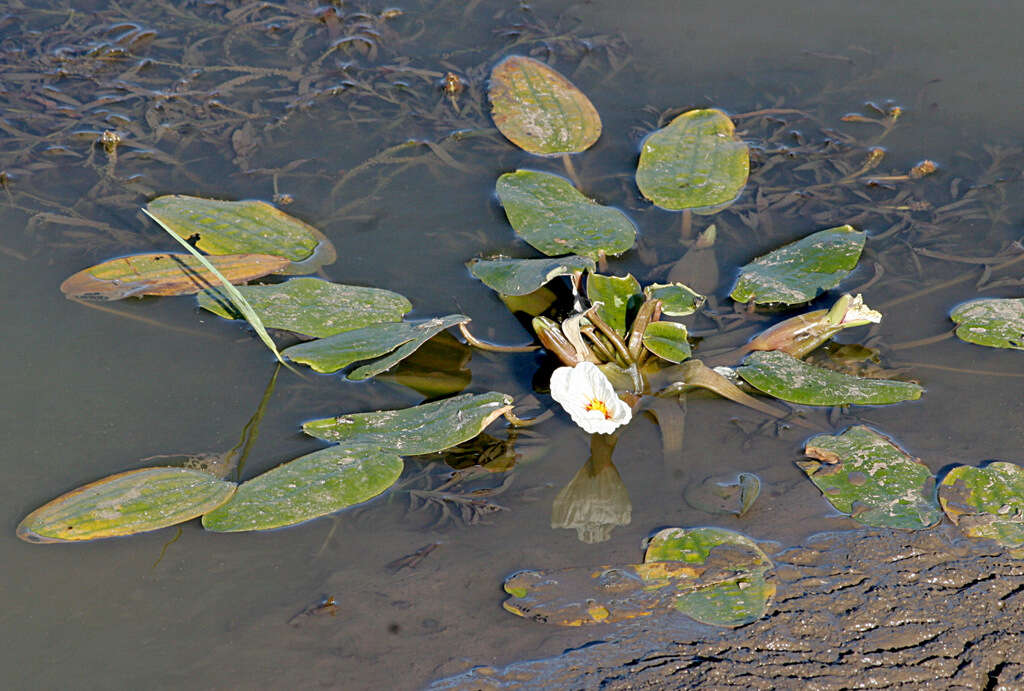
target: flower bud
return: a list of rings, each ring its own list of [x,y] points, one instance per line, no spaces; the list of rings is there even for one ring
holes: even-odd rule
[[[778,351],[784,352],[797,358],[802,358],[823,344],[842,329],[880,322],[882,315],[864,305],[861,294],[855,297],[845,294],[839,298],[830,310],[818,310],[788,319],[768,329],[755,337],[746,345],[745,350]]]
[[[547,317],[535,317],[532,321],[533,329],[544,348],[553,353],[567,366],[575,366],[580,360],[574,347],[565,336],[557,323]]]

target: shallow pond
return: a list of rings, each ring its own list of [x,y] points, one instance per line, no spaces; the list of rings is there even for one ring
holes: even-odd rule
[[[103,305],[105,312],[64,299],[57,286],[82,267],[124,253],[172,246],[137,209],[158,193],[288,201],[287,210],[325,232],[340,257],[323,271],[334,281],[392,289],[410,297],[418,318],[459,311],[472,317],[477,336],[515,344],[530,337],[490,290],[468,275],[463,262],[490,252],[534,256],[514,235],[493,196],[496,176],[522,166],[559,172],[561,164],[522,153],[493,133],[482,93],[490,68],[506,53],[531,54],[562,69],[592,99],[604,119],[604,136],[575,162],[588,193],[629,213],[641,229],[638,247],[610,264],[610,271],[660,281],[681,254],[677,217],[643,202],[632,181],[640,139],[670,114],[709,105],[737,114],[779,109],[780,113],[740,119],[740,134],[755,146],[754,182],[796,189],[843,178],[833,159],[855,167],[883,133],[880,125],[840,119],[851,111],[878,118],[865,102],[904,113],[881,143],[888,152],[874,175],[903,173],[924,158],[939,162],[939,173],[911,186],[845,184],[773,209],[756,200],[757,183],[720,219],[715,293],[723,321],[695,321],[709,347],[740,344],[771,318],[734,312],[727,297],[737,267],[784,242],[848,221],[875,235],[849,285],[886,316],[880,325],[854,334],[928,389],[919,402],[806,413],[824,431],[863,422],[888,432],[932,469],[994,458],[1022,462],[1024,365],[1019,352],[982,348],[951,339],[915,346],[914,342],[950,331],[949,309],[973,296],[1018,297],[1023,291],[1020,267],[986,276],[983,264],[955,260],[994,256],[1021,237],[1020,125],[1021,8],[941,2],[905,8],[888,3],[690,3],[638,0],[625,13],[618,2],[407,2],[402,4],[108,3],[81,0],[32,11],[9,1],[0,22],[2,42],[0,240],[4,357],[4,512],[3,668],[10,688],[251,687],[415,688],[475,666],[544,657],[618,635],[618,628],[559,629],[514,617],[500,609],[502,579],[518,569],[635,562],[643,539],[659,527],[715,524],[742,532],[778,551],[820,531],[858,527],[833,511],[796,465],[808,430],[775,424],[725,400],[692,396],[687,403],[684,453],[663,460],[658,427],[641,417],[622,434],[614,458],[632,503],[631,521],[599,544],[582,544],[573,530],[551,529],[552,501],[588,457],[588,438],[563,415],[517,435],[513,470],[465,482],[459,491],[490,489],[488,509],[467,512],[431,494],[451,473],[440,459],[410,459],[398,487],[363,506],[285,530],[234,535],[205,533],[195,521],[177,529],[80,545],[28,545],[14,538],[23,515],[58,494],[103,476],[150,464],[152,455],[220,452],[234,445],[274,373],[274,361],[245,328],[198,311],[190,298],[150,298]],[[243,478],[320,447],[299,433],[302,420],[413,404],[424,397],[395,377],[363,383],[281,372]],[[474,352],[467,391],[496,390],[551,403],[533,388],[541,357]],[[763,493],[744,518],[710,514],[685,501],[686,490],[708,478],[743,471],[759,475]],[[677,636],[712,637],[718,632],[668,615],[663,625]],[[449,97],[437,84],[448,70],[459,75],[466,89]],[[448,363],[471,354],[450,339],[438,344]],[[104,130],[119,132],[115,157],[96,142]],[[441,146],[440,153],[424,144],[380,155],[411,138]],[[337,607],[304,616],[326,597]],[[409,490],[427,492],[425,501],[411,507]],[[510,432],[498,422],[488,431],[502,441]]]

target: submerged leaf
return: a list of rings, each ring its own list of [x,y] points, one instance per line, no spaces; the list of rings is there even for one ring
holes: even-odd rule
[[[598,315],[621,336],[625,336],[632,315],[643,301],[643,295],[638,282],[630,273],[623,277],[609,276],[593,273],[587,276],[587,297],[592,304],[602,303],[597,309]]]
[[[659,531],[649,542],[644,560],[647,565],[658,563],[683,563],[699,569],[700,577],[695,587],[679,594],[674,604],[678,610],[702,623],[731,627],[741,626],[760,619],[766,611],[768,602],[775,592],[776,586],[765,579],[773,565],[770,559],[750,538],[730,530],[712,527],[691,528],[693,529],[669,528]]]
[[[691,349],[687,338],[688,334],[686,327],[681,323],[659,321],[650,323],[644,332],[643,339],[643,346],[662,359],[675,363],[680,363],[687,359],[691,356]]]
[[[736,137],[733,123],[725,113],[716,109],[696,109],[681,114],[664,127],[650,134],[643,142],[636,177],[637,184],[643,196],[660,207],[671,210],[693,209],[697,213],[717,211],[735,200],[745,186],[749,171],[749,154],[747,145]]]
[[[512,407],[512,398],[506,394],[491,392],[484,394],[465,394],[442,400],[399,410],[352,414],[306,422],[303,426],[304,433],[327,441],[379,445],[402,455],[417,455],[439,452],[473,438],[494,420]]]
[[[411,303],[400,294],[383,289],[343,285],[316,278],[294,278],[282,283],[269,285],[243,286],[238,289],[259,316],[266,327],[280,329],[315,337],[325,337],[377,323],[399,321],[412,307]],[[216,291],[208,290],[198,295],[199,306],[222,317],[230,319],[237,318],[235,310]]]
[[[471,260],[467,265],[472,275],[500,294],[508,296],[524,296],[530,294],[557,277],[583,271],[595,271],[595,261],[586,257],[570,255],[564,257],[544,259],[522,259],[504,258]]]
[[[371,445],[331,446],[280,465],[242,484],[231,501],[203,516],[203,526],[208,530],[218,532],[235,532],[278,528],[297,524],[368,500],[382,493],[397,481],[403,469],[403,461],[398,455]]]
[[[865,525],[910,530],[927,529],[940,521],[941,513],[934,499],[935,481],[928,467],[910,456],[887,437],[864,426],[854,426],[839,435],[818,435],[808,440],[804,454],[820,460],[797,462],[833,507]]]
[[[514,55],[506,58],[492,70],[488,92],[492,107],[492,117],[499,131],[517,146],[532,154],[551,155],[584,151],[597,141],[601,133],[601,120],[595,108],[586,96],[565,77],[547,65],[532,58]]]
[[[501,175],[496,185],[496,191],[512,226],[525,241],[549,257],[573,253],[596,259],[602,252],[608,255],[618,255],[630,249],[635,241],[636,227],[630,219],[618,209],[601,205],[584,196],[567,179],[548,173],[526,170]]]
[[[753,301],[757,304],[776,303],[791,305],[810,301],[821,292],[834,288],[856,265],[864,246],[866,234],[845,225],[817,232],[760,257],[741,268],[739,277],[730,297],[739,302]]]
[[[194,294],[209,287],[219,285],[219,280],[191,255],[182,253],[151,253],[126,256],[109,260],[77,272],[62,283],[61,290],[67,297],[106,300],[114,300],[143,295],[166,296]],[[279,271],[291,263],[283,257],[259,254],[210,256],[209,260],[231,283],[244,283]]]
[[[749,511],[760,494],[761,486],[760,478],[754,474],[746,472],[735,474],[712,476],[705,478],[701,483],[689,483],[684,492],[685,501],[694,508],[713,514],[730,514],[741,517]]]
[[[701,571],[687,563],[665,563],[571,568],[545,571],[527,570],[517,572],[506,579],[503,588],[511,597],[501,604],[510,613],[539,622],[563,626],[577,626],[619,622],[671,610],[680,590],[692,587]]]
[[[736,371],[746,382],[762,392],[792,403],[821,406],[887,404],[919,399],[924,388],[917,384],[894,380],[859,378],[810,365],[787,354],[779,351],[759,351],[750,354]]]
[[[985,346],[1024,350],[1024,297],[1015,299],[978,299],[961,304],[951,312],[951,319],[959,325],[956,330],[956,334],[961,340]]]
[[[650,284],[644,290],[645,296],[649,299],[662,300],[662,315],[681,317],[693,314],[707,299],[682,283],[677,282],[666,284]]]
[[[156,467],[139,469],[113,475],[83,486],[57,498],[32,512],[17,527],[17,537],[30,542],[55,542],[90,540],[146,532],[188,521],[216,508],[229,499],[236,490],[236,485],[201,471],[175,467]]]
[[[1006,462],[992,462],[983,467],[957,466],[948,473],[939,485],[938,498],[945,513],[970,537],[993,539],[1001,545],[1010,549],[1014,556],[1024,557],[1024,511],[1024,470],[1017,464]]]
[[[180,195],[169,195],[156,198],[148,203],[145,211],[183,239],[192,241],[201,250],[212,255],[255,253],[286,257],[293,263],[281,273],[296,274],[310,273],[335,261],[337,252],[328,239],[316,229],[263,201],[225,201]]]

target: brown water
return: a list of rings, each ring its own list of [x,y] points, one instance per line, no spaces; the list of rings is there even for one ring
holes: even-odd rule
[[[638,560],[640,541],[659,526],[716,524],[790,546],[814,532],[856,525],[834,514],[795,465],[806,431],[758,429],[761,417],[725,401],[693,398],[688,406],[684,455],[664,463],[657,428],[644,417],[624,432],[614,458],[632,499],[632,522],[597,546],[550,527],[551,501],[587,458],[587,438],[561,414],[518,442],[522,457],[499,511],[470,526],[408,511],[408,495],[399,489],[357,509],[282,531],[216,536],[191,522],[172,545],[176,529],[83,545],[28,546],[13,537],[18,520],[39,504],[87,481],[143,465],[155,454],[221,451],[233,446],[273,373],[273,361],[244,328],[198,312],[189,298],[127,301],[104,313],[63,299],[58,284],[83,266],[126,252],[171,247],[136,211],[151,196],[171,192],[229,198],[270,198],[277,187],[296,198],[287,210],[322,229],[338,247],[339,261],[325,270],[333,281],[391,288],[412,298],[417,317],[463,311],[482,337],[518,343],[528,336],[490,291],[469,276],[462,262],[489,251],[528,255],[491,198],[496,176],[520,166],[559,170],[492,137],[444,144],[459,168],[420,148],[410,169],[388,162],[335,184],[372,155],[412,137],[440,141],[453,130],[491,127],[478,99],[484,77],[500,55],[532,52],[570,75],[601,111],[605,134],[577,163],[590,194],[624,208],[641,227],[641,246],[610,266],[649,281],[680,255],[674,217],[643,204],[631,182],[639,139],[665,111],[712,104],[737,114],[773,107],[805,108],[816,120],[790,125],[821,141],[818,122],[869,141],[873,125],[841,124],[839,117],[871,101],[900,104],[907,112],[883,144],[889,152],[881,171],[903,171],[924,157],[939,161],[942,171],[914,192],[937,207],[984,176],[991,160],[986,145],[1019,143],[1023,54],[1016,33],[1024,12],[1011,4],[922,3],[914,8],[882,3],[718,3],[633,2],[535,3],[526,15],[514,3],[406,2],[400,18],[378,19],[385,4],[339,5],[334,18],[306,3],[244,4],[67,3],[40,11],[9,0],[3,10],[0,168],[10,175],[0,198],[4,372],[5,506],[2,668],[9,688],[262,687],[414,688],[474,666],[545,656],[619,634],[614,629],[556,630],[513,617],[500,609],[502,579],[514,570]],[[940,367],[1024,374],[1020,354],[951,341],[888,353],[928,388],[922,401],[902,406],[851,409],[827,420],[839,428],[860,420],[888,432],[933,469],[992,458],[1020,461],[1024,406],[1019,378],[951,372]],[[873,307],[970,271],[972,280],[890,308],[869,342],[882,348],[948,331],[948,309],[966,298],[1021,296],[1020,269],[993,277],[1016,281],[978,292],[978,265],[911,257],[910,245],[967,256],[990,256],[1021,235],[1019,197],[1019,158],[999,169],[977,218],[867,212],[859,226],[878,235],[906,216],[912,228],[870,247],[851,288],[868,281],[875,260],[887,270],[864,294]],[[272,397],[246,477],[318,447],[297,432],[305,418],[415,404],[423,397],[394,382],[348,383],[329,376],[301,380],[284,372]],[[844,207],[772,215],[772,227],[749,231],[733,217],[723,217],[718,296],[726,295],[734,267],[784,242],[852,216]],[[684,487],[714,474],[757,472],[765,492],[744,519],[709,515],[683,502]],[[473,353],[469,390],[529,395],[538,357]],[[451,68],[471,85],[454,108],[432,82]],[[386,564],[435,541],[441,544],[418,565],[393,574]],[[114,168],[94,138],[111,127],[125,140]],[[337,616],[292,618],[325,595],[337,598]],[[379,52],[328,50],[338,38],[368,35]],[[421,477],[422,462],[409,460],[405,487],[436,485],[443,471]],[[667,619],[664,626],[712,637],[713,630]]]

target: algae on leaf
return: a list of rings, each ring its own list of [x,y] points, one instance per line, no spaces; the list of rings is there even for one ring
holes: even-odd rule
[[[268,254],[288,258],[292,263],[280,273],[294,274],[310,273],[336,260],[336,250],[327,238],[315,228],[281,211],[268,203],[256,200],[226,201],[179,195],[166,195],[154,199],[145,206],[147,213],[181,238],[193,242],[198,249],[212,255],[235,254]]]
[[[625,214],[616,208],[603,206],[583,195],[566,179],[554,174],[528,170],[518,170],[501,175],[496,184],[496,191],[511,225],[526,242],[548,256],[558,256],[572,253],[596,259],[601,254],[618,255],[633,247],[637,227]]]
[[[969,301],[958,306],[951,313],[950,318],[958,324],[955,335],[962,340],[984,346],[1024,350],[1024,297],[1014,299],[981,299]]]
[[[813,366],[780,351],[756,351],[747,356],[742,365],[736,369],[737,374],[756,389],[782,400],[798,404],[822,406],[888,404],[920,398],[923,388],[917,384],[895,380],[860,378]]]
[[[939,522],[942,514],[934,500],[935,488],[934,478],[928,467],[911,457],[888,438],[864,426],[854,426],[839,435],[818,435],[807,441],[804,454],[819,460],[797,462],[836,510],[850,515],[855,520],[868,526],[916,530],[926,529]]]
[[[302,426],[306,434],[331,442],[337,442],[376,445],[393,450],[402,455],[418,455],[442,451],[475,437],[494,420],[512,408],[512,398],[506,394],[491,392],[484,394],[465,394],[404,409],[353,414],[309,421]]]
[[[1016,464],[1007,462],[992,462],[982,467],[960,466],[953,468],[943,479],[938,488],[938,499],[945,513],[970,537],[992,539],[1001,545],[1010,549],[1012,555],[1019,558],[1024,557],[1024,468]]]
[[[741,268],[739,277],[730,297],[739,302],[753,301],[757,304],[776,303],[790,305],[808,302],[822,292],[836,287],[856,265],[864,246],[866,234],[847,225],[817,232],[760,257]]]
[[[698,574],[694,584],[679,593],[674,602],[675,608],[699,622],[720,626],[737,627],[759,620],[765,614],[768,602],[775,593],[777,586],[766,578],[774,564],[753,540],[737,532],[715,527],[690,528],[665,528],[651,538],[643,561],[649,566],[658,563],[683,563],[696,569]]]
[[[231,500],[219,508],[204,515],[202,521],[204,528],[217,532],[235,532],[278,528],[297,524],[370,499],[382,493],[397,481],[403,469],[403,460],[394,453],[372,445],[353,444],[326,448],[282,464],[242,484]]]
[[[188,521],[220,506],[234,494],[237,485],[201,471],[175,467],[153,467],[119,473],[80,487],[49,502],[26,516],[17,528],[17,536],[28,542],[55,542],[91,540],[146,532]]]
[[[695,213],[714,213],[735,200],[745,186],[749,172],[749,154],[747,145],[736,137],[734,124],[725,113],[716,109],[697,109],[680,114],[666,126],[650,134],[643,142],[635,179],[642,195],[658,206],[670,210],[692,209]]]
[[[339,284],[317,278],[294,278],[279,284],[244,286],[237,288],[266,326],[315,337],[325,337],[383,322],[398,322],[413,306],[404,296],[388,290]],[[237,317],[234,307],[213,288],[198,294],[198,306],[230,320]]]
[[[564,76],[545,64],[529,57],[514,55],[503,60],[492,70],[488,92],[492,108],[492,117],[499,131],[513,143],[528,152],[537,155],[550,155],[578,153],[587,149],[600,137],[602,127],[600,117],[590,100]]]

